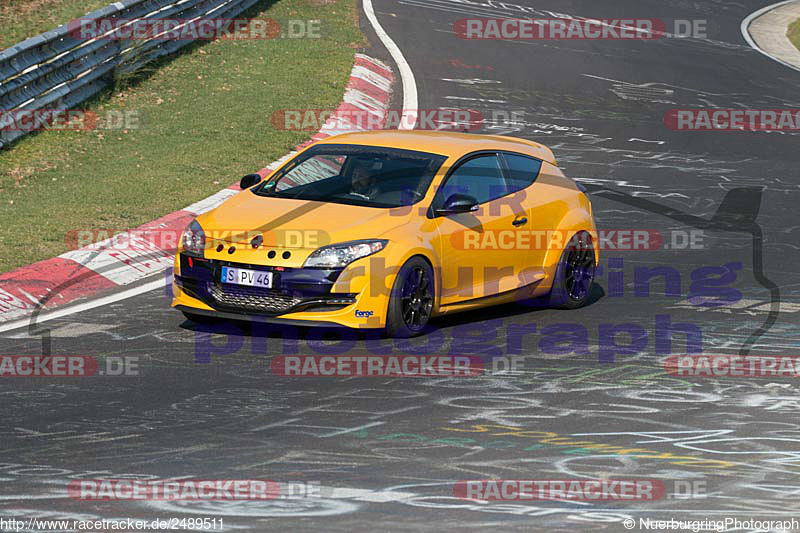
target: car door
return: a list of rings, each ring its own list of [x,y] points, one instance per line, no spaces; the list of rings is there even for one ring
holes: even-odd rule
[[[441,305],[445,305],[503,293],[527,284],[525,278],[521,273],[525,266],[528,250],[516,246],[514,234],[528,223],[528,213],[524,203],[524,194],[515,194],[508,181],[499,154],[495,152],[481,152],[467,157],[457,162],[438,190],[431,207],[431,212],[437,227],[442,266],[441,279]],[[435,212],[442,207],[451,194],[466,194],[475,198],[480,207],[474,212],[436,216]]]
[[[551,201],[552,195],[543,190],[543,186],[537,182],[542,166],[542,161],[533,157],[511,152],[503,151],[501,157],[509,189],[519,195],[519,201],[525,208],[528,215],[528,222],[520,228],[527,234],[524,239],[518,239],[521,247],[528,248],[523,262],[532,269],[531,275],[535,278],[542,272],[548,245],[547,237],[555,228],[552,216],[547,206]]]

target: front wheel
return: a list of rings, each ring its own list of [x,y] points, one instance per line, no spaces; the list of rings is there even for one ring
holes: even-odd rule
[[[595,255],[591,235],[586,232],[579,232],[571,240],[563,252],[557,267],[553,285],[550,293],[549,306],[565,309],[575,309],[586,305],[589,299],[596,268],[595,261]]]
[[[433,308],[435,292],[432,268],[422,257],[412,257],[400,269],[393,285],[388,306],[386,329],[387,333],[390,337],[411,337],[419,335],[424,331],[430,319]]]

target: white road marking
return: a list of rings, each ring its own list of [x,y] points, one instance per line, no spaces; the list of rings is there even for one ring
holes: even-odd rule
[[[632,138],[628,139],[628,142],[636,142],[651,143],[655,143],[661,145],[665,144],[665,141],[659,140],[648,140],[636,138]]]
[[[118,326],[111,324],[97,324],[72,322],[56,328],[49,332],[50,338],[75,338],[87,335],[105,332]],[[38,335],[31,335],[26,331],[10,335],[6,338],[17,339],[23,339],[38,338]]]
[[[372,427],[382,425],[386,422],[373,422],[359,427],[342,430],[329,433],[321,436],[323,438],[331,437],[359,431]]]
[[[163,276],[159,276],[158,279],[139,286],[128,289],[121,292],[78,304],[69,306],[40,314],[36,320],[37,324],[99,307],[113,303],[146,293],[164,287],[165,282]],[[31,322],[31,318],[27,318],[3,324],[0,324],[0,333],[28,326]]]
[[[476,78],[468,79],[458,79],[442,78],[442,81],[447,81],[462,84],[472,85],[483,84],[500,84],[503,82],[496,80],[488,80]]]
[[[379,38],[387,49],[395,62],[400,72],[403,90],[403,114],[399,129],[413,129],[416,124],[416,117],[418,105],[418,98],[415,78],[411,69],[399,48],[383,29],[376,17],[372,3],[372,0],[363,0],[362,5],[366,16]]]
[[[354,500],[376,503],[385,503],[401,501],[420,496],[416,493],[387,490],[375,490],[355,488],[329,487],[319,487],[322,489],[331,490],[330,498],[339,499],[356,499]]]

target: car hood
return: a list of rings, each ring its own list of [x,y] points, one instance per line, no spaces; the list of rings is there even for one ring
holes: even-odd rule
[[[300,248],[361,239],[376,238],[407,221],[407,208],[394,209],[374,208],[350,205],[302,200],[258,196],[249,191],[244,191],[232,197],[216,208],[198,217],[198,221],[203,228],[209,240],[231,243],[247,243],[257,234],[263,234],[265,243],[280,243],[287,248]]]

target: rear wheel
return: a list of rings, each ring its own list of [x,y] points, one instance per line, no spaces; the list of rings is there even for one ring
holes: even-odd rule
[[[399,271],[392,288],[388,308],[386,328],[387,334],[392,337],[412,337],[421,334],[425,329],[431,317],[435,295],[432,270],[429,264],[420,257],[413,257],[406,262]]]
[[[571,240],[563,252],[557,268],[549,298],[549,306],[567,309],[575,309],[583,306],[588,302],[596,269],[594,248],[591,236],[588,232],[579,232]]]

